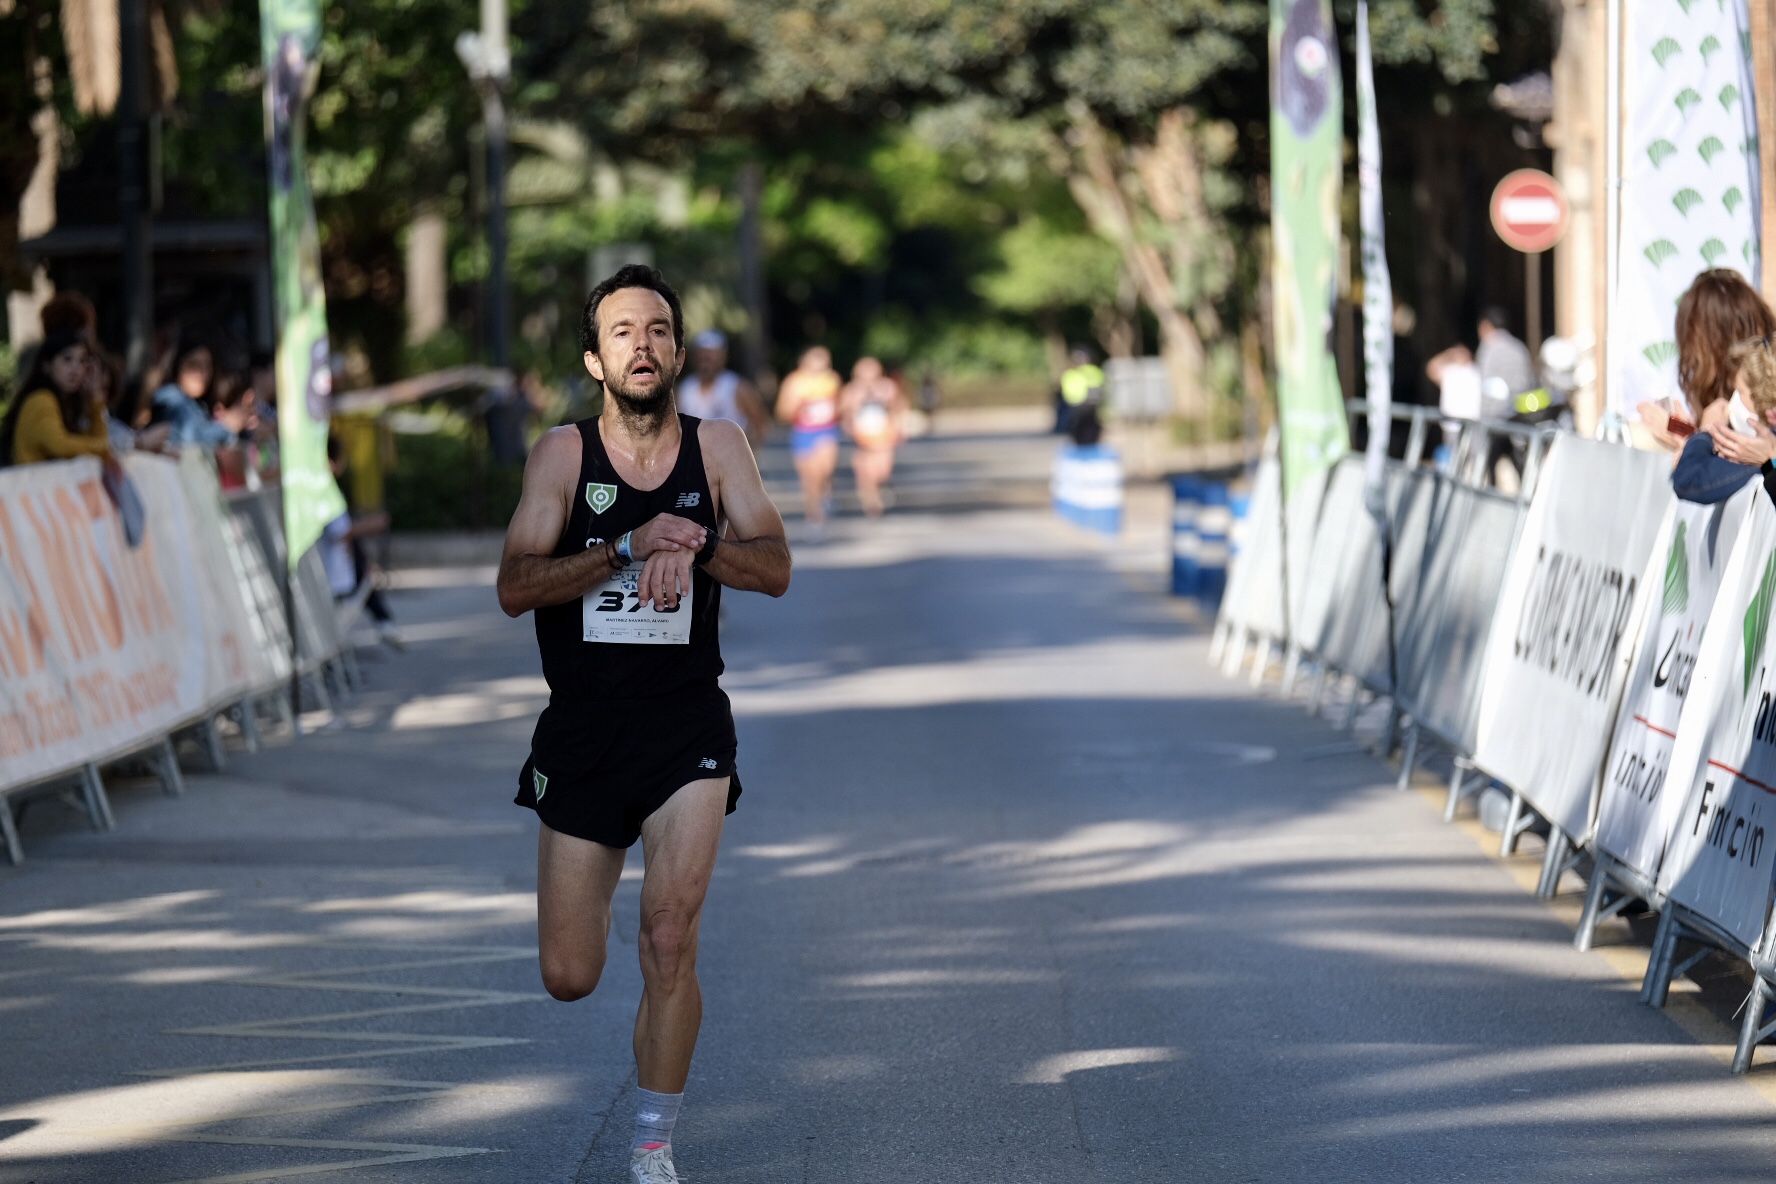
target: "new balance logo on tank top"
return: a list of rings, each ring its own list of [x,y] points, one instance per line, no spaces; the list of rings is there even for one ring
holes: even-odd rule
[[[692,593],[671,613],[641,604],[635,589],[644,564],[639,560],[575,601],[538,609],[533,615],[543,670],[553,702],[643,699],[671,695],[690,687],[713,686],[723,669],[719,648],[719,584],[701,569],[692,569]],[[582,462],[571,514],[553,554],[558,559],[603,545],[667,512],[695,522],[711,532],[720,529],[697,434],[701,420],[680,414],[681,440],[677,461],[665,480],[654,490],[637,490],[618,474],[603,443],[597,418],[576,423],[582,442]]]

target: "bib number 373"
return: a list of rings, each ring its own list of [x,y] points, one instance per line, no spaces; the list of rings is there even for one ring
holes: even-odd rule
[[[668,610],[643,602],[639,593],[639,581],[643,568],[642,564],[631,564],[617,571],[602,585],[589,590],[583,598],[583,641],[623,644],[689,644],[694,607],[689,596],[682,598],[674,609]]]

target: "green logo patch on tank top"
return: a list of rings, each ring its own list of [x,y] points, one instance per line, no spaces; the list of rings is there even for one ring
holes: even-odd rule
[[[611,508],[616,501],[618,490],[615,484],[587,483],[585,496],[588,504],[595,514],[602,514]]]

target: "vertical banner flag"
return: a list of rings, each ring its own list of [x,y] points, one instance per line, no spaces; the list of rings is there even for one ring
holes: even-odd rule
[[[1362,260],[1364,283],[1363,318],[1369,434],[1365,468],[1365,502],[1379,523],[1385,523],[1387,500],[1385,470],[1391,427],[1391,389],[1394,359],[1393,354],[1391,278],[1386,257],[1381,172],[1381,159],[1366,0],[1358,5],[1356,50],[1358,115],[1358,165]]]
[[[307,99],[313,84],[320,38],[319,0],[260,0],[262,61],[265,73],[266,132],[268,139],[269,196],[278,334],[276,361],[280,461],[285,529],[290,569],[346,506],[329,467],[326,448],[331,397],[330,351],[318,237],[305,157]]]
[[[1612,410],[1631,417],[1638,402],[1678,395],[1674,318],[1678,300],[1697,272],[1718,267],[1737,269],[1757,285],[1760,268],[1760,173],[1746,0],[1699,3],[1694,0],[1639,0],[1623,8],[1627,25],[1623,55],[1622,169],[1617,287],[1611,309],[1609,393]]]
[[[1328,0],[1271,0],[1272,102],[1272,268],[1284,493],[1288,498],[1304,478],[1323,472],[1348,451],[1349,441],[1336,366],[1328,345],[1334,311],[1343,140],[1342,97],[1335,37]]]

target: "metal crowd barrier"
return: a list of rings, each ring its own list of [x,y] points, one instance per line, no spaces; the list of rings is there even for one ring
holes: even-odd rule
[[[1508,855],[1537,816],[1550,823],[1538,895],[1550,897],[1584,852],[1592,865],[1576,945],[1587,948],[1596,923],[1638,897],[1661,914],[1642,986],[1642,1001],[1662,1006],[1672,980],[1715,952],[1736,959],[1752,972],[1732,1068],[1745,1072],[1759,1043],[1776,1032],[1776,870],[1732,846],[1763,839],[1755,809],[1770,768],[1754,751],[1776,728],[1767,721],[1751,676],[1776,650],[1753,626],[1753,611],[1773,624],[1768,590],[1776,578],[1776,518],[1749,469],[1741,496],[1754,512],[1723,527],[1724,507],[1678,506],[1651,457],[1566,435],[1556,468],[1547,459],[1563,433],[1552,425],[1447,421],[1432,408],[1395,408],[1393,418],[1408,425],[1404,457],[1388,464],[1385,527],[1366,511],[1363,458],[1352,454],[1284,505],[1274,442],[1255,475],[1250,543],[1232,572],[1211,655],[1235,676],[1255,649],[1252,682],[1264,683],[1279,649],[1285,655],[1280,687],[1291,694],[1303,669],[1315,672],[1310,708],[1317,713],[1334,679],[1352,684],[1343,726],[1353,731],[1362,698],[1389,711],[1380,751],[1402,750],[1398,787],[1407,788],[1427,742],[1448,750],[1452,767],[1444,817],[1453,818],[1463,799],[1493,783],[1511,792],[1499,848]],[[1646,787],[1605,779],[1602,798],[1575,796],[1593,773],[1607,778],[1619,752],[1639,757],[1626,720],[1682,709],[1682,723],[1644,726],[1670,739],[1699,772],[1655,762],[1664,812],[1651,814],[1652,863],[1641,838],[1600,839],[1598,818],[1654,798]],[[1711,699],[1669,690],[1672,637],[1698,638],[1695,612],[1705,613],[1708,632],[1682,678],[1714,679]],[[1517,490],[1498,490],[1486,470],[1503,444],[1515,450],[1523,478]],[[1425,457],[1432,424],[1446,427],[1450,445],[1433,464]],[[1380,594],[1384,543],[1393,560],[1385,598]],[[1687,571],[1710,573],[1694,600]],[[1593,488],[1613,492],[1592,502],[1575,494]],[[1652,693],[1679,696],[1655,708]]]

